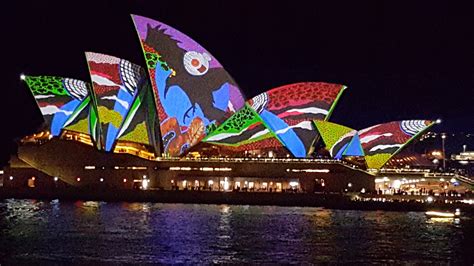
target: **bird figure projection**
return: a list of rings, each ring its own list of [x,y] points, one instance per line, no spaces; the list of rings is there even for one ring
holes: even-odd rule
[[[244,105],[244,98],[236,83],[218,61],[206,50],[190,38],[173,28],[163,23],[139,16],[132,15],[138,33],[144,50],[147,65],[157,101],[161,124],[161,131],[165,153],[172,155],[180,155],[204,138],[209,132]]]

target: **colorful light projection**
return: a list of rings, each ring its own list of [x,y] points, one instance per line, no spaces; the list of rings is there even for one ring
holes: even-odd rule
[[[172,156],[180,156],[205,137],[208,132],[215,128],[233,113],[244,106],[244,98],[236,83],[218,61],[206,50],[186,35],[167,25],[154,20],[136,15],[131,15],[142,45],[155,97],[161,128],[161,134],[164,148],[164,152]]]
[[[393,155],[398,153],[401,149],[434,124],[434,121],[424,120],[405,120],[401,121],[395,121],[377,125],[361,130],[358,133],[360,137],[360,142],[364,151],[368,168],[380,169]]]
[[[313,125],[312,120],[323,120],[328,119],[339,98],[346,87],[342,85],[319,82],[304,82],[278,87],[256,96],[247,102],[256,110],[256,111],[274,133],[275,132],[278,138],[284,145],[295,157],[302,158],[307,157],[318,134]]]
[[[337,159],[341,159],[343,155],[352,156],[363,156],[363,152],[359,142],[359,149],[357,150],[356,148],[358,137],[354,139],[355,136],[357,136],[357,131],[353,129],[341,125],[326,121],[319,121],[315,120],[314,122],[319,133],[325,145],[331,156]],[[349,150],[348,147],[352,147]]]
[[[234,151],[242,151],[269,148],[277,149],[283,147],[282,143],[277,139],[275,133],[268,128],[265,123],[252,107],[247,104],[238,111],[205,138],[204,138],[203,142],[211,143],[216,145],[225,146]]]
[[[74,79],[51,76],[25,76],[24,79],[33,94],[36,101],[45,120],[47,126],[52,136],[59,136],[62,128],[68,126],[79,114],[87,105],[89,101],[87,85],[84,81]]]
[[[125,118],[118,134],[118,141],[133,142],[149,145],[154,149],[155,154],[160,154],[161,152],[159,144],[160,140],[158,133],[159,124],[158,117],[156,113],[156,108],[154,104],[154,99],[150,84],[147,80],[143,86],[139,86],[137,95],[130,107],[130,109]]]
[[[105,151],[112,151],[116,140],[124,133],[131,121],[132,116],[127,116],[130,110],[134,112],[138,111],[139,104],[135,99],[138,92],[138,88],[146,83],[146,75],[143,68],[126,60],[103,54],[87,52],[86,57],[97,102],[97,107]],[[144,142],[149,145],[148,135],[139,134],[140,138],[137,138],[138,142]],[[145,123],[143,120],[143,130],[146,131]]]

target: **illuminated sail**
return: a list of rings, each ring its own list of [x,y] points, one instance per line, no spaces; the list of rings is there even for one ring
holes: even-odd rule
[[[105,151],[112,151],[117,138],[121,137],[131,122],[128,114],[130,110],[137,112],[138,106],[135,100],[139,90],[142,86],[146,86],[147,82],[146,74],[143,68],[126,60],[103,54],[87,52],[86,57],[97,102],[97,107]],[[148,136],[143,138],[137,138],[137,142],[147,144],[149,144]]]
[[[326,121],[318,121],[314,121],[314,122],[321,137],[326,146],[326,148],[330,153],[331,156],[338,159],[342,158],[346,149],[349,145],[356,134],[357,136],[357,131],[353,129],[334,123]]]
[[[52,136],[59,136],[62,128],[68,125],[77,113],[82,106],[81,105],[88,95],[87,84],[82,81],[74,79],[51,76],[26,76],[25,81],[33,94],[36,101],[45,120],[47,126]]]
[[[425,120],[404,120],[402,121],[395,121],[377,125],[358,131],[360,138],[360,142],[364,151],[368,168],[372,168],[379,169],[394,155],[400,151],[403,147],[413,140],[420,134],[425,131],[435,123],[433,121]]]
[[[264,148],[261,143],[262,142],[272,143],[272,148],[278,149],[278,148],[283,146],[276,137],[275,133],[268,128],[260,116],[249,105],[245,105],[242,109],[235,113],[235,114],[207,136],[203,141],[204,142],[231,147],[232,150],[237,151],[254,150]]]
[[[202,140],[207,134],[244,105],[244,99],[236,83],[217,60],[207,51],[193,40],[170,26],[154,20],[136,15],[131,15],[142,45],[155,98],[157,110],[161,125],[161,133],[165,153],[173,156],[177,156],[182,154]]]
[[[310,153],[314,141],[318,135],[317,131],[314,127],[312,120],[324,120],[328,118],[336,102],[346,87],[342,85],[319,82],[306,82],[287,85],[272,89],[256,96],[248,102],[257,112],[262,118],[268,126],[277,136],[288,150],[296,157],[304,158]]]

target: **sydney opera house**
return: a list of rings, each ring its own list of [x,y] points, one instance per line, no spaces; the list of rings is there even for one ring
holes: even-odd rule
[[[38,133],[23,139],[17,157],[30,167],[39,170],[46,177],[75,186],[106,186],[124,188],[188,189],[274,191],[288,190],[315,191],[322,189],[337,191],[348,187],[356,191],[374,189],[375,175],[391,158],[436,123],[429,120],[413,120],[393,121],[363,129],[354,129],[330,122],[331,114],[347,86],[320,82],[305,82],[280,86],[250,98],[244,96],[237,83],[211,54],[188,36],[165,24],[148,18],[131,15],[143,50],[145,67],[114,56],[91,52],[84,53],[91,74],[88,81],[52,76],[36,76],[22,75],[22,79],[31,91],[45,120],[44,126]]]

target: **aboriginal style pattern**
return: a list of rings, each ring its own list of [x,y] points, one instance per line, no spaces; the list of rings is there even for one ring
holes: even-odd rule
[[[288,150],[296,157],[304,158],[310,153],[313,143],[318,136],[317,131],[314,127],[312,120],[324,120],[328,118],[336,102],[346,87],[342,85],[319,82],[306,82],[287,85],[270,90],[253,98],[248,102],[252,107],[258,113],[268,126],[277,136]]]
[[[433,121],[423,120],[404,120],[402,121],[397,121],[376,125],[359,131],[360,142],[364,151],[368,168],[380,168],[394,155],[404,146],[416,136],[424,131],[433,125]]]
[[[163,23],[140,16],[132,15],[145,59],[146,69],[129,61],[112,56],[87,51],[86,56],[92,84],[74,79],[51,76],[22,76],[37,102],[51,136],[72,139],[94,145],[97,149],[109,152],[128,153],[146,158],[177,156],[206,156],[223,155],[237,157],[243,155],[258,156],[307,158],[317,155],[313,151],[321,146],[321,140],[332,158],[361,162],[364,158],[368,168],[382,168],[390,158],[434,124],[428,120],[402,120],[377,125],[361,130],[352,129],[328,121],[339,99],[347,87],[343,85],[320,82],[304,82],[286,85],[269,90],[250,99],[245,100],[237,84],[218,61],[205,49],[186,35]],[[321,150],[320,155],[328,156],[326,152]]]
[[[141,143],[151,146],[156,154],[160,154],[160,148],[159,144],[161,143],[158,132],[159,130],[159,124],[150,85],[147,81],[145,85],[138,88],[138,93],[130,107],[130,109],[125,118],[118,134],[118,141]]]
[[[265,124],[261,117],[257,114],[254,109],[247,104],[216,129],[207,136],[203,141],[204,142],[215,144],[217,145],[232,146],[234,151],[254,150],[265,146],[259,145],[252,145],[264,141],[269,142],[269,139],[275,139],[271,143],[276,144],[275,148],[282,147],[282,144],[277,140],[275,135]]]
[[[314,122],[321,137],[325,145],[331,156],[337,159],[341,159],[345,152],[352,140],[355,135],[357,135],[357,131],[353,129],[337,124],[331,122],[323,121],[319,121],[315,120]]]
[[[136,112],[139,106],[135,100],[139,87],[143,86],[147,81],[146,75],[144,69],[126,60],[111,56],[97,53],[87,52],[86,56],[89,67],[93,88],[97,101],[97,106],[103,141],[105,151],[112,151],[116,140],[122,135],[130,124],[130,116],[126,117],[133,106],[132,113]],[[148,137],[140,134],[141,138],[137,138],[137,142],[142,143],[149,144]]]
[[[167,25],[141,16],[131,15],[142,45],[156,101],[158,115],[161,122],[161,134],[165,153],[174,156],[181,155],[205,137],[209,127],[214,128],[244,105],[244,99],[236,83],[217,60],[206,50],[186,35]]]
[[[88,93],[87,84],[83,81],[74,79],[51,76],[26,76],[25,80],[39,106],[41,112],[45,120],[47,126],[52,136],[59,136],[63,127],[68,126],[87,105],[88,103]],[[83,131],[87,128],[83,128],[82,133],[86,133]]]

